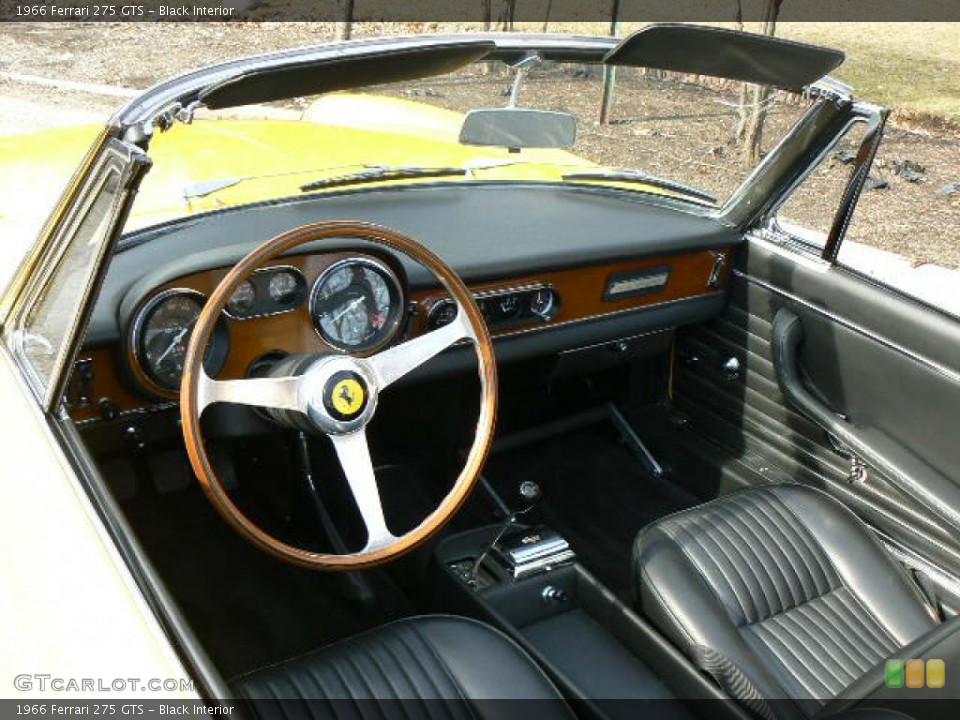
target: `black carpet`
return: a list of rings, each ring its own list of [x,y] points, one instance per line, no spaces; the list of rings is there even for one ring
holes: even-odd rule
[[[631,553],[633,541],[638,531],[651,521],[698,503],[698,499],[674,483],[651,476],[623,440],[610,421],[603,420],[507,451],[493,454],[487,464],[484,474],[500,495],[510,503],[521,481],[532,480],[540,485],[543,496],[536,508],[523,517],[523,523],[548,525],[566,537],[584,566],[623,599],[632,595]]]
[[[342,578],[335,574],[310,571],[281,562],[247,543],[216,513],[197,487],[171,494],[141,498],[124,504],[126,511],[148,553],[206,650],[226,678],[308,651],[393,619],[397,613],[384,607],[365,609],[345,594]]]

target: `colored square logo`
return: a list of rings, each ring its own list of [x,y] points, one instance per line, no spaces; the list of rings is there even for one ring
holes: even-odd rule
[[[925,666],[923,659],[908,659],[905,665],[905,683],[908,688],[921,688],[924,686]]]
[[[943,660],[939,659],[932,659],[927,661],[926,666],[926,683],[928,688],[943,688],[945,684],[945,664]]]
[[[885,674],[886,686],[889,688],[902,688],[905,682],[904,665],[902,660],[895,659],[891,660],[887,660],[885,666]]]

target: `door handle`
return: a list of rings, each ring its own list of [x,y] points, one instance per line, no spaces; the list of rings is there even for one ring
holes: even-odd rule
[[[796,313],[781,308],[775,315],[771,337],[774,368],[780,389],[787,401],[850,450],[854,463],[864,462],[910,495],[920,500],[955,527],[960,527],[960,488],[908,449],[878,428],[856,426],[829,408],[804,385],[799,367],[799,350],[805,338],[802,321]],[[855,465],[851,471],[851,480],[862,476],[863,468],[857,469]]]
[[[869,454],[870,449],[866,447],[857,432],[857,428],[847,421],[846,417],[834,411],[808,389],[803,381],[798,361],[800,348],[806,337],[801,318],[791,310],[781,309],[775,315],[772,333],[772,350],[774,367],[781,393],[797,409],[829,433],[855,456]]]

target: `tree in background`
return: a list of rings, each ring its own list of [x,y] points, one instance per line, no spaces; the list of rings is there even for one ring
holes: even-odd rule
[[[338,14],[339,20],[335,22],[335,40],[349,40],[352,35],[353,24],[354,20],[355,0],[336,0]]]
[[[517,0],[503,0],[503,4],[499,21],[501,25],[501,29],[506,32],[513,32],[515,25],[515,20]]]
[[[748,83],[741,83],[739,102],[738,106],[739,120],[737,130],[735,136],[735,140],[738,145],[742,144],[746,134],[746,130],[750,115],[748,106],[749,98],[749,89],[750,87]],[[743,19],[743,13],[742,0],[737,0],[736,6],[735,29],[740,32],[745,32],[745,25]]]
[[[766,85],[750,85],[748,91],[741,94],[741,125],[738,129],[738,139],[742,144],[742,159],[745,165],[754,166],[760,161],[764,126],[773,89]],[[761,28],[764,35],[771,36],[775,35],[778,16],[783,0],[766,0],[766,7]],[[740,1],[738,0],[738,21],[742,30],[742,10]]]

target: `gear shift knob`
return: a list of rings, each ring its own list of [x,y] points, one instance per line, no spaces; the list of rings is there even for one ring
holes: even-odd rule
[[[519,512],[525,512],[533,507],[540,499],[542,495],[540,487],[535,481],[523,481],[518,488],[518,493],[520,505]]]

